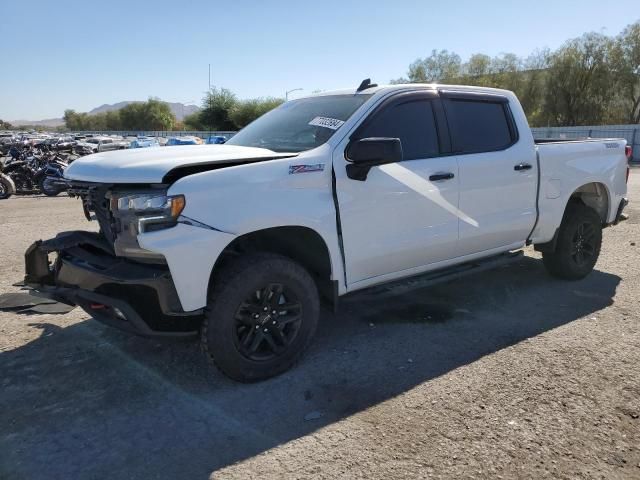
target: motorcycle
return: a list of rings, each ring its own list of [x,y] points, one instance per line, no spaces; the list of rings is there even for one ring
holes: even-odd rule
[[[16,188],[12,178],[2,173],[2,163],[0,163],[0,200],[9,198],[16,192]]]
[[[64,171],[68,164],[55,153],[35,155],[33,148],[23,150],[15,149],[10,150],[11,158],[3,165],[2,172],[4,180],[2,190],[6,198],[15,193],[36,193],[40,192],[48,196],[55,196],[67,189],[67,185],[64,179]]]
[[[33,177],[34,181],[36,182],[41,193],[45,194],[47,196],[56,196],[67,189],[67,185],[64,179],[64,170],[67,168],[68,164],[61,160],[56,158],[43,162],[41,166],[34,172]]]

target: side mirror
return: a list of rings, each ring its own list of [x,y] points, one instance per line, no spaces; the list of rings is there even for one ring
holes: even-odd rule
[[[347,176],[352,179],[362,181],[366,180],[369,171],[371,167],[385,164],[400,162],[403,158],[403,154],[401,142],[399,138],[374,137],[354,140],[348,145],[345,153],[346,159],[351,163],[346,166]]]

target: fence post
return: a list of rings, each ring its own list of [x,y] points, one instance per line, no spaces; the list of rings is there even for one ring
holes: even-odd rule
[[[631,142],[632,151],[632,155],[631,156],[630,161],[634,161],[634,160],[636,156],[636,147],[635,149],[636,143],[636,135],[638,131],[638,128],[634,128],[633,130]]]

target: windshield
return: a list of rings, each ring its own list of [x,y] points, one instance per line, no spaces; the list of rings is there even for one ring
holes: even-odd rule
[[[230,139],[226,144],[244,146],[265,148],[278,152],[300,152],[317,147],[325,143],[335,132],[371,95],[367,94],[333,95],[310,97],[287,102],[262,116],[247,126]]]

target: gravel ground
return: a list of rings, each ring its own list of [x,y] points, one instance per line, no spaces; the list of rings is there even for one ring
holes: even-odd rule
[[[528,249],[524,258],[511,265],[427,289],[414,281],[346,297],[338,314],[324,312],[316,341],[302,363],[293,371],[261,384],[239,385],[224,378],[203,360],[194,342],[162,342],[134,337],[102,326],[78,309],[66,315],[28,315],[0,311],[0,479],[108,478],[112,479],[237,478],[640,478],[640,330],[639,325],[640,207],[630,204],[631,220],[605,231],[602,254],[594,272],[581,282],[563,282],[547,277],[536,253]],[[35,239],[52,237],[58,231],[87,227],[77,200],[63,198],[20,197],[0,202],[0,293],[17,290],[10,284],[22,278],[24,249]],[[630,198],[640,198],[640,171],[635,170],[630,179]]]

